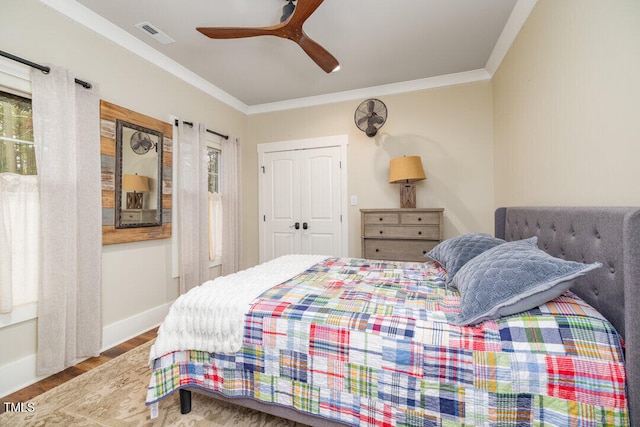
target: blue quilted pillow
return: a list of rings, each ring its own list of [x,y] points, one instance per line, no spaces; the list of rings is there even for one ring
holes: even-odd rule
[[[574,279],[602,266],[600,263],[586,264],[559,259],[551,256],[537,247],[537,236],[529,239],[505,243],[483,253],[470,261],[459,270],[454,280],[461,295],[460,312],[453,323],[457,325],[470,325],[529,310],[547,302],[559,296],[573,284]]]
[[[504,240],[496,238],[484,233],[472,233],[445,240],[439,244],[424,256],[434,259],[448,272],[447,285],[455,285],[452,281],[457,272],[469,261],[480,254],[500,244],[506,243]]]

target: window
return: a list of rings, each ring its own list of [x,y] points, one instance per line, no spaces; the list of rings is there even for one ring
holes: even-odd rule
[[[39,213],[40,209],[33,130],[31,99],[0,91],[0,216],[0,220],[4,225],[0,230],[0,269],[3,273],[0,277],[0,313],[11,313],[10,318],[0,318],[0,326],[21,321],[34,316],[37,299],[39,276],[39,247],[40,228]]]
[[[0,92],[0,173],[14,173],[22,175],[36,175],[36,170],[35,152],[33,142],[33,132],[31,100],[5,92]]]
[[[207,151],[208,178],[208,189],[209,193],[219,193],[219,170],[220,150],[211,146],[207,146]]]
[[[222,203],[220,191],[220,161],[221,155],[220,146],[218,143],[208,140],[207,154],[208,176],[208,206],[209,228],[208,232],[209,236],[209,260],[214,265],[220,264],[221,259],[222,231]]]

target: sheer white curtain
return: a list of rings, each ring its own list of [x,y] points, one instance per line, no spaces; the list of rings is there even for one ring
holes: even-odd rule
[[[16,306],[37,301],[39,269],[32,266],[39,266],[40,250],[39,212],[40,208],[37,175],[24,176],[12,173],[1,173],[0,178],[0,313],[9,313]]]
[[[53,374],[75,363],[78,358],[99,355],[102,340],[101,263],[102,240],[101,229],[101,186],[99,96],[97,88],[87,89],[75,84],[73,75],[67,70],[52,66],[49,75],[36,70],[32,71],[32,100],[34,135],[40,195],[41,247],[40,281],[38,303],[38,336],[37,375]]]
[[[213,261],[221,258],[222,252],[222,200],[220,192],[208,192],[209,208],[209,260]]]
[[[208,242],[208,217],[207,156],[206,129],[203,125],[196,123],[190,126],[180,122],[178,129],[178,175],[178,198],[180,206],[178,219],[179,227],[179,244],[180,292],[184,293],[209,279]]]
[[[232,135],[226,140],[222,141],[221,175],[222,217],[224,226],[222,233],[222,274],[224,275],[236,272],[240,269],[241,263],[241,240],[242,236],[241,229],[241,167],[240,169],[241,156],[240,141]]]

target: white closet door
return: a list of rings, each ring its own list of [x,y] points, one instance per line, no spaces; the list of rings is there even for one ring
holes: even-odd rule
[[[262,193],[264,232],[262,239],[263,256],[262,262],[287,254],[314,254],[334,256],[341,256],[342,247],[341,196],[340,147],[327,147],[264,153],[263,162]]]
[[[265,233],[266,242],[264,242],[267,259],[272,259],[283,255],[299,253],[301,245],[300,220],[301,215],[300,194],[300,170],[299,151],[286,151],[282,152],[264,153],[264,181]]]
[[[341,218],[340,147],[329,147],[325,148],[300,150],[301,214],[302,226],[301,253],[310,254],[339,256],[341,249]]]

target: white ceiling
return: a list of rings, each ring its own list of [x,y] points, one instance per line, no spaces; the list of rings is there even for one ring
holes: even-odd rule
[[[74,2],[55,0],[40,0],[52,7],[124,46],[140,53],[159,65],[209,88],[218,98],[246,112],[265,110],[300,99],[314,99],[348,93],[358,96],[368,89],[420,84],[448,76],[468,76],[462,79],[489,78],[492,73],[491,62],[500,61],[534,4],[536,0],[326,0],[304,24],[305,32],[335,56],[341,64],[341,70],[327,75],[294,43],[288,40],[267,36],[228,40],[211,40],[194,29],[199,26],[266,26],[278,23],[286,0],[108,0],[78,0]],[[147,20],[177,42],[164,46],[138,29],[134,25]]]

